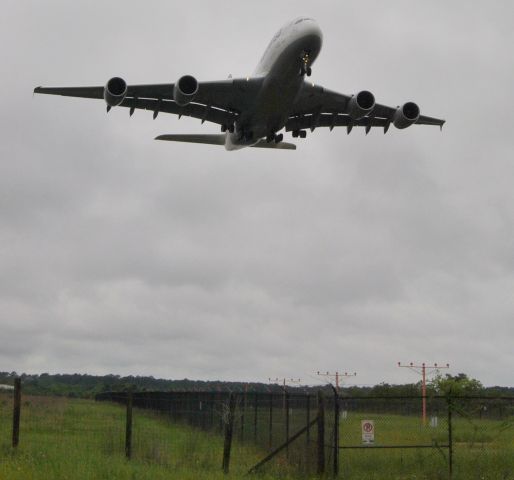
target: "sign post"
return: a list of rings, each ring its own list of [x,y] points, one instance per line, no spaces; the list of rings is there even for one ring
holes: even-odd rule
[[[369,445],[374,443],[375,439],[375,432],[374,421],[372,420],[363,420],[361,421],[362,443],[365,444]]]

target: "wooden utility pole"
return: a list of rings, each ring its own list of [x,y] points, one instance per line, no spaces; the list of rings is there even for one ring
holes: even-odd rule
[[[451,366],[448,363],[444,365],[438,365],[436,362],[432,365],[428,365],[424,362],[420,365],[416,365],[412,362],[409,364],[401,364],[401,362],[398,362],[397,367],[408,368],[422,376],[422,417],[423,425],[426,425],[427,421],[426,408],[426,380],[427,370],[432,371],[443,369],[447,369]]]
[[[325,376],[331,378],[335,380],[335,388],[339,391],[341,380],[343,378],[351,377],[355,377],[357,374],[356,372],[350,373],[347,372],[341,373],[337,371],[335,373],[331,373],[327,371],[326,373],[317,371],[317,375],[320,376]]]

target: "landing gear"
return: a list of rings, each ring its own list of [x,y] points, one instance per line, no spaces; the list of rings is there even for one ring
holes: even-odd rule
[[[311,76],[312,72],[312,70],[309,64],[310,60],[310,57],[309,52],[304,52],[302,56],[301,57],[301,63],[300,74],[301,76],[308,75],[306,76]]]
[[[293,130],[292,132],[292,136],[295,138],[299,137],[302,138],[306,138],[306,136],[307,132],[304,130]]]
[[[235,132],[234,131],[234,126],[233,124],[231,125],[222,125],[221,128],[221,132],[226,132],[227,130],[231,133]]]
[[[280,143],[283,139],[283,134],[278,134],[272,133],[266,136],[266,142],[269,143],[273,142],[274,141],[276,143]]]

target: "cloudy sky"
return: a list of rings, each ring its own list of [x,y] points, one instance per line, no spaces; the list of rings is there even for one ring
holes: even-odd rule
[[[317,370],[357,371],[356,384],[418,381],[415,373],[395,367],[397,362],[450,362],[452,373],[465,372],[487,384],[514,385],[514,204],[512,14],[511,2],[430,1],[305,1],[259,2],[223,1],[158,2],[34,1],[6,0],[0,19],[1,98],[0,126],[0,370],[135,374],[182,378],[267,381],[268,377],[294,376],[314,385]],[[313,69],[312,81],[347,94],[370,88],[379,102],[395,105],[414,99],[425,114],[448,119],[445,128],[415,126],[407,130],[373,131],[315,131],[292,152],[249,149],[231,153],[214,146],[155,142],[154,136],[165,133],[217,133],[217,126],[163,114],[153,122],[151,112],[136,112],[130,120],[126,108],[105,113],[103,101],[32,95],[34,86],[102,85],[115,74],[132,83],[174,82],[185,73],[207,81],[251,74],[273,34],[285,23],[301,14],[316,18],[324,34],[324,47]]]

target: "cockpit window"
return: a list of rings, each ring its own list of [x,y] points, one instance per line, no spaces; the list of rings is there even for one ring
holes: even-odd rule
[[[298,24],[304,21],[311,20],[310,18],[300,18],[294,22],[294,25]]]

